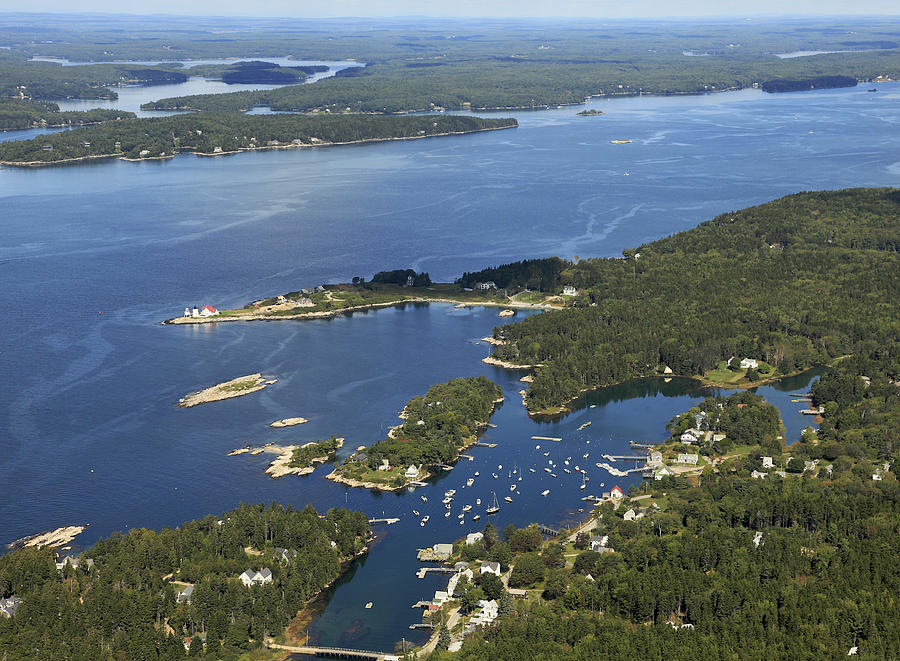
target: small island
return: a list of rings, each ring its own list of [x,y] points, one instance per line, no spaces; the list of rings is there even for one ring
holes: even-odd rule
[[[188,395],[179,400],[178,407],[189,408],[197,405],[241,396],[261,390],[269,385],[275,384],[277,380],[264,378],[259,372],[251,375],[236,378]]]
[[[502,389],[487,378],[482,376],[456,379],[432,386],[424,396],[416,397],[409,401],[401,413],[402,424],[392,429],[387,438],[350,456],[326,478],[351,486],[396,492],[414,482],[426,479],[432,475],[432,470],[445,466],[458,459],[460,452],[477,442],[480,433],[485,429],[496,406],[503,401]]]
[[[298,475],[306,475],[314,472],[316,465],[332,460],[338,450],[343,444],[345,439],[331,435],[329,439],[307,443],[303,445],[279,445],[275,443],[268,443],[259,447],[248,446],[230,451],[227,456],[233,456],[245,454],[258,455],[263,453],[276,454],[277,456],[266,469],[266,474],[275,479],[291,474]]]
[[[599,110],[593,109],[585,109],[575,114],[578,116],[597,116],[602,115],[605,113]]]
[[[309,421],[305,418],[299,417],[292,417],[274,421],[269,424],[269,427],[276,428],[280,428],[304,424]]]

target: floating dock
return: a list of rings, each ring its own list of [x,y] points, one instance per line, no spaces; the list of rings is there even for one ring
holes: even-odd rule
[[[533,436],[532,436],[531,438],[534,440],[541,440],[548,441],[561,442],[563,439],[560,437]]]

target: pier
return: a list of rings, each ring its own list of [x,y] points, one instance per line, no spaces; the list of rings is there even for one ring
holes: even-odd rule
[[[563,438],[559,437],[555,437],[535,436],[530,437],[534,440],[541,440],[548,441],[561,442]]]
[[[413,624],[409,625],[409,629],[426,629],[433,630],[435,627],[435,625],[431,623],[419,623],[417,624]]]
[[[473,445],[477,447],[495,448],[498,445],[495,443],[486,443],[478,441],[476,441]]]
[[[368,520],[369,524],[376,524],[383,523],[389,525],[399,522],[400,518],[373,518]]]
[[[622,460],[631,461],[647,461],[647,455],[637,456],[615,455],[603,454],[602,457],[610,461]]]
[[[461,454],[458,456],[462,459],[468,459],[466,460],[473,461],[474,459],[474,457],[470,455],[466,454]]]
[[[631,440],[629,443],[630,447],[651,450],[655,447],[655,444],[649,443],[643,443]]]
[[[541,533],[545,534],[551,537],[557,537],[560,533],[560,531],[554,529],[547,526],[540,524],[536,524]]]
[[[457,570],[452,568],[446,567],[424,567],[417,570],[416,574],[417,578],[421,579],[425,578],[425,577],[428,572],[441,573],[457,573]]]

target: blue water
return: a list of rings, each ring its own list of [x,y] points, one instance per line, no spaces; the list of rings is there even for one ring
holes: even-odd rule
[[[589,494],[611,481],[592,465],[601,451],[627,452],[628,439],[663,439],[665,422],[705,396],[690,382],[627,384],[590,395],[586,407],[554,423],[533,423],[523,413],[518,375],[481,364],[489,348],[478,340],[500,322],[494,309],[410,306],[324,321],[233,324],[188,328],[157,325],[193,303],[232,307],[259,297],[391,268],[415,267],[442,281],[491,264],[544,255],[609,256],[723,213],[800,190],[897,184],[900,177],[900,84],[881,84],[876,95],[855,88],[771,96],[755,91],[695,97],[598,100],[589,104],[607,112],[602,117],[576,117],[577,108],[518,114],[519,129],[464,136],[345,147],[243,154],[216,160],[182,156],[167,162],[133,163],[114,161],[40,170],[0,169],[0,306],[5,312],[0,348],[0,542],[71,523],[92,523],[77,543],[85,545],[114,530],[170,525],[244,502],[279,501],[322,508],[339,505],[402,516],[333,596],[309,633],[323,643],[389,650],[419,614],[408,606],[443,584],[439,579],[415,580],[415,548],[460,536],[478,526],[441,516],[440,495],[478,470],[476,487],[458,493],[455,506],[508,491],[508,466],[524,468],[523,495],[502,509],[496,524],[560,523],[580,517],[579,480],[561,472],[555,481],[539,468],[549,442],[531,441],[531,435],[564,437],[549,450],[557,463],[569,456],[590,468]],[[436,381],[483,373],[500,382],[507,396],[489,435],[496,449],[481,449],[435,486],[400,496],[345,489],[323,479],[327,466],[308,477],[271,480],[263,474],[266,457],[225,456],[230,449],[250,443],[315,440],[333,433],[346,436],[345,453],[382,437],[404,403]],[[279,380],[260,394],[184,410],[173,405],[186,392],[258,370]],[[805,424],[788,395],[807,387],[803,382],[759,389],[780,405],[793,440]],[[307,425],[275,431],[266,426],[274,419],[298,415],[311,419]],[[413,508],[432,517],[424,529],[410,515]]]

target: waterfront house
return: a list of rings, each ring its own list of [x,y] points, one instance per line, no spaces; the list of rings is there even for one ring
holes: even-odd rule
[[[283,304],[287,302],[287,300],[284,295],[278,295],[277,298],[277,303],[279,304]]]
[[[492,562],[486,561],[481,563],[480,574],[483,575],[486,573],[493,573],[499,577],[501,572],[499,562]]]
[[[466,539],[466,544],[469,545],[474,544],[483,539],[483,532],[476,532],[467,534]]]
[[[296,303],[295,307],[314,307],[315,305],[312,300],[306,297],[301,297]]]
[[[445,591],[435,591],[434,596],[432,603],[440,607],[449,599],[449,594]]]
[[[177,592],[176,597],[176,601],[179,602],[191,603],[192,597],[194,590],[194,585],[188,585],[181,591]]]
[[[675,463],[692,465],[696,465],[700,456],[697,454],[680,453],[677,458]]]
[[[448,560],[453,550],[453,545],[449,543],[441,543],[433,545],[433,556],[435,560],[439,561]]]
[[[687,444],[691,444],[695,443],[699,441],[701,435],[699,431],[692,429],[688,429],[681,435],[679,440],[683,443]]]
[[[184,310],[184,317],[190,317],[191,315],[191,313],[190,308],[186,307]]]
[[[205,317],[216,316],[220,314],[216,308],[212,306],[203,306],[200,311],[200,316]]]
[[[745,369],[754,369],[758,368],[759,364],[757,360],[749,358],[743,358],[740,362],[740,368]]]
[[[389,461],[387,458],[383,458],[382,462],[381,462],[377,468],[377,470],[384,471],[390,470],[390,466]]]
[[[7,618],[12,618],[22,602],[21,598],[14,596],[3,599],[0,599],[0,614]]]
[[[617,485],[611,489],[609,497],[613,499],[620,499],[624,498],[624,491]]]
[[[652,451],[650,455],[649,463],[659,464],[663,462],[663,454],[659,451]]]
[[[562,291],[562,295],[567,296],[575,296],[578,294],[577,290],[574,286],[570,285],[565,285]]]
[[[708,416],[706,412],[700,410],[695,416],[695,426],[698,430],[702,430],[708,426],[707,421]]]
[[[414,465],[410,465],[404,474],[407,479],[415,479],[419,474],[419,468]]]
[[[663,479],[665,477],[674,475],[673,471],[666,466],[662,464],[654,473],[654,479],[658,481]]]

